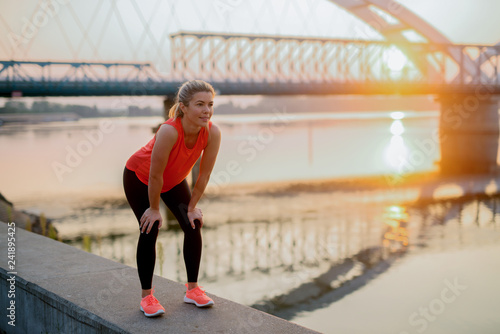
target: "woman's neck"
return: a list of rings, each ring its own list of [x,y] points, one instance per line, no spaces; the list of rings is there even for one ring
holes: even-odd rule
[[[201,126],[196,125],[190,122],[189,121],[187,118],[183,117],[181,118],[181,122],[183,129],[185,137],[186,136],[193,136],[197,135],[200,131],[201,130]]]

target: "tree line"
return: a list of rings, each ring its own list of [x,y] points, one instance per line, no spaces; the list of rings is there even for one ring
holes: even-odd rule
[[[100,117],[106,117],[129,116],[133,117],[140,116],[162,116],[162,110],[155,110],[149,106],[146,107],[130,106],[126,109],[120,110],[102,110],[97,108],[97,106],[90,106],[70,104],[63,104],[44,101],[34,101],[30,106],[24,101],[7,101],[3,107],[0,107],[0,114],[9,114],[48,113],[73,113],[83,118]]]

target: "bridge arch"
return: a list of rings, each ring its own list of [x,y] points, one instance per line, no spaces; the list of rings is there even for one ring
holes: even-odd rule
[[[425,39],[425,42],[437,44],[452,44],[450,40],[435,28],[403,5],[392,0],[328,0],[331,2],[343,8],[363,21],[377,31],[389,41],[400,42],[411,40],[411,38]]]
[[[393,0],[327,0],[343,8],[363,21],[381,34],[387,40],[391,42],[427,42],[435,44],[453,44],[448,38],[431,25],[403,5]],[[477,66],[471,58],[455,49],[444,48],[443,51],[455,60],[456,63],[462,66],[467,74],[472,75],[477,72]]]

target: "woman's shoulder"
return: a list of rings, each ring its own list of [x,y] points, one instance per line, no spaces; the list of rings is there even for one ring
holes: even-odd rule
[[[207,145],[213,140],[220,141],[221,136],[221,132],[219,127],[216,124],[212,123],[211,122],[209,129],[207,139]]]
[[[181,120],[178,116],[177,118],[170,118],[163,122],[162,125],[169,125],[175,128],[178,128],[180,125],[182,128]]]
[[[220,129],[215,123],[211,122],[210,123],[209,131],[210,135],[216,135],[216,134],[220,135]]]
[[[220,128],[214,123],[210,121],[208,132],[208,138],[210,141],[210,138],[215,136],[216,137],[220,137]]]
[[[156,134],[156,140],[172,140],[176,141],[178,137],[178,131],[174,124],[170,123],[167,123],[168,121],[162,124],[158,130]]]

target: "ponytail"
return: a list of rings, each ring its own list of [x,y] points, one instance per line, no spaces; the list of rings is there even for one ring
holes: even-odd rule
[[[183,111],[181,110],[179,102],[177,102],[170,108],[168,117],[171,118],[175,119],[178,117],[183,117]]]

